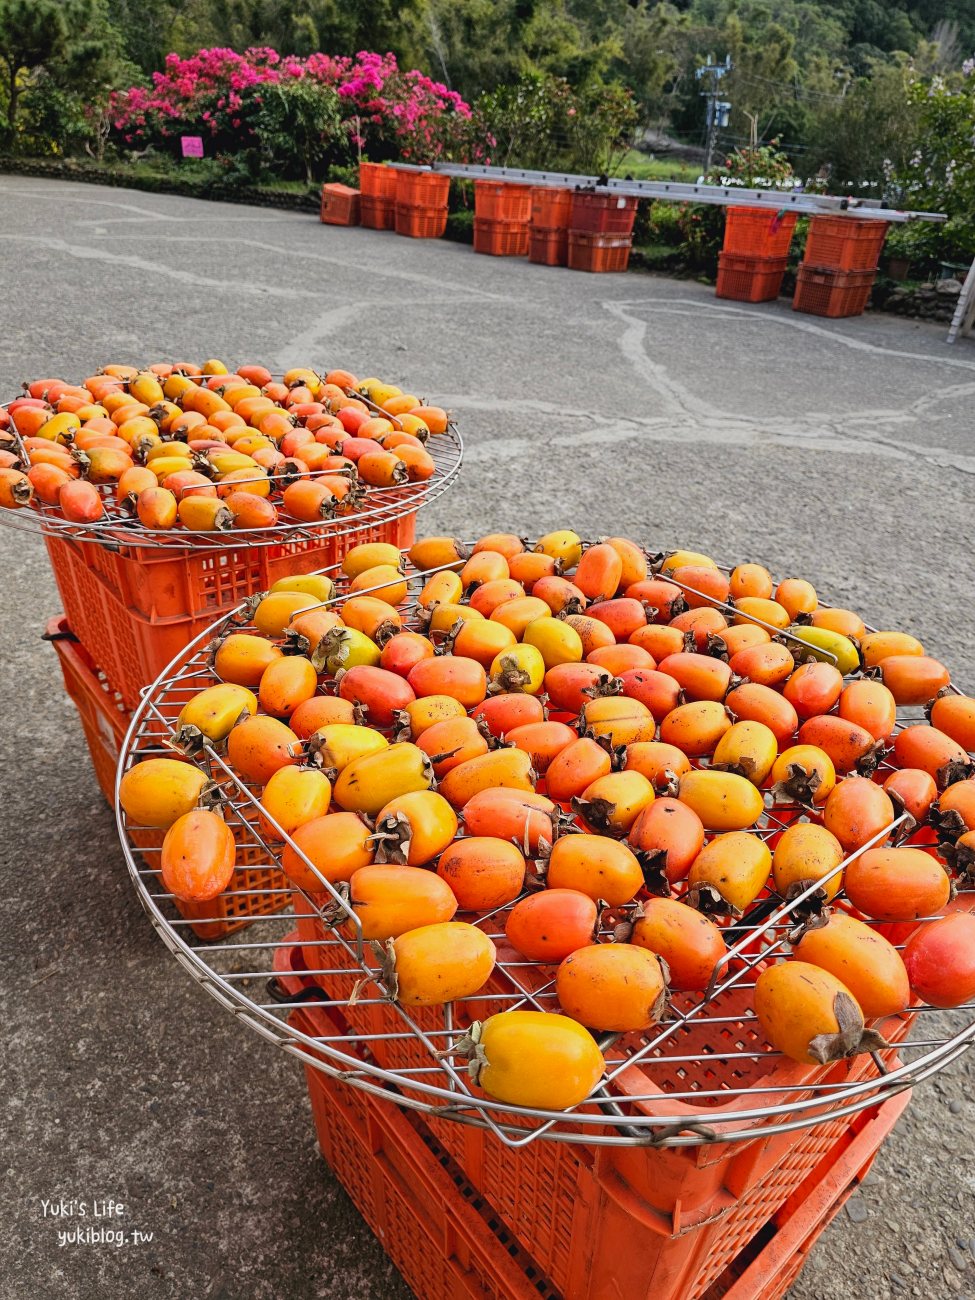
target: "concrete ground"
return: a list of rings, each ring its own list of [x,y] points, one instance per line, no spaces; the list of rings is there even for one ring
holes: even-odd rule
[[[975,684],[971,541],[975,346],[945,346],[945,330],[881,316],[835,322],[794,315],[786,302],[752,307],[716,301],[709,287],[637,275],[596,277],[476,256],[467,247],[322,226],[307,216],[24,178],[0,178],[3,329],[0,338],[0,397],[13,396],[22,380],[53,374],[76,379],[106,362],[181,358],[347,367],[381,375],[453,408],[469,448],[461,481],[422,521],[426,531],[541,530],[558,526],[630,535],[661,549],[679,542],[727,558],[767,561],[781,574],[801,574],[878,625],[911,629],[969,685]],[[239,1024],[189,980],[153,935],[134,894],[51,649],[38,638],[59,602],[40,543],[8,528],[0,605],[5,903],[0,921],[4,981],[2,1300],[219,1297],[223,1300],[398,1300],[407,1293],[316,1151],[300,1068]],[[975,1056],[921,1087],[867,1183],[821,1240],[791,1296],[796,1300],[975,1296]],[[121,1200],[126,1228],[154,1234],[148,1244],[59,1246],[57,1231],[76,1224],[45,1216],[42,1200]]]

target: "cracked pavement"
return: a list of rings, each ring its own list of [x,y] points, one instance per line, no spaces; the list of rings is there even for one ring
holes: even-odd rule
[[[971,543],[975,342],[946,346],[944,328],[880,316],[831,322],[793,314],[787,302],[749,306],[716,301],[708,286],[639,275],[590,276],[475,255],[465,246],[320,226],[311,216],[6,176],[0,182],[5,327],[0,345],[0,398],[45,373],[77,378],[104,363],[215,356],[237,363],[340,365],[395,381],[453,408],[469,450],[459,482],[421,521],[423,531],[532,533],[559,526],[629,535],[660,549],[677,543],[807,577],[836,602],[859,609],[873,624],[915,631],[969,688],[975,685]],[[1,920],[5,1034],[3,1299],[212,1296],[235,1300],[399,1300],[407,1293],[335,1180],[317,1157],[301,1071],[197,988],[154,936],[134,895],[51,649],[38,638],[59,603],[41,543],[8,528],[0,630],[7,721],[3,729],[5,903]],[[971,1055],[923,1086],[852,1203],[823,1236],[791,1294],[792,1300],[975,1295],[975,1135]],[[141,1247],[62,1249],[39,1201],[57,1196],[122,1200],[131,1226],[155,1234]],[[937,1014],[924,1022],[944,1033],[960,1016]]]

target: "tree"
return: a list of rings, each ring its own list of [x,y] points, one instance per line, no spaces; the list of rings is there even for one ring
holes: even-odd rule
[[[3,134],[8,147],[16,146],[24,109],[29,120],[44,120],[44,136],[60,118],[72,122],[74,136],[86,110],[104,101],[111,86],[131,79],[135,70],[120,57],[120,42],[110,23],[105,0],[0,0],[0,63],[4,84],[1,90],[6,102]],[[61,144],[56,131],[52,142]]]
[[[58,59],[65,53],[68,42],[68,8],[54,0],[0,0],[0,59],[5,75],[6,106],[5,141],[9,147],[14,145],[21,96],[27,76],[50,61]]]
[[[831,191],[881,197],[888,185],[891,173],[903,171],[915,147],[918,111],[910,96],[912,74],[906,60],[897,65],[875,60],[868,68],[868,75],[856,78],[842,99],[831,102],[825,100],[811,122],[807,170],[811,174],[821,167],[829,168],[829,187]]]

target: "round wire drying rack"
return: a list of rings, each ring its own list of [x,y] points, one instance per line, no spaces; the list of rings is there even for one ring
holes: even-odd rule
[[[884,1034],[890,1047],[821,1067],[798,1066],[770,1047],[756,1022],[751,996],[758,967],[787,953],[788,937],[821,880],[788,902],[769,885],[751,912],[723,927],[728,949],[707,992],[673,994],[669,1017],[642,1034],[603,1035],[598,1040],[606,1059],[606,1075],[585,1103],[571,1110],[555,1112],[503,1104],[470,1085],[464,1063],[448,1051],[475,1020],[513,1008],[556,1010],[554,968],[527,961],[505,943],[504,920],[511,903],[488,914],[458,914],[483,928],[498,946],[498,960],[487,986],[471,997],[440,1007],[409,1009],[386,997],[377,962],[341,887],[333,888],[290,840],[291,845],[323,885],[320,895],[293,889],[284,876],[274,891],[281,909],[260,917],[251,936],[218,943],[192,941],[189,928],[201,921],[180,916],[159,878],[158,856],[164,833],[131,824],[118,801],[118,782],[134,762],[170,753],[182,705],[216,679],[209,664],[210,642],[228,630],[247,629],[247,606],[242,606],[199,636],[145,692],[122,746],[116,784],[116,819],[129,871],[151,922],[172,954],[207,991],[260,1035],[328,1075],[412,1110],[489,1130],[508,1147],[521,1148],[540,1139],[587,1145],[676,1147],[749,1141],[842,1119],[912,1087],[953,1062],[975,1042],[975,1002],[957,1009],[969,1022],[946,1037],[929,1030],[931,1007],[914,1003],[907,1012],[870,1023]],[[238,845],[238,862],[279,869],[286,834],[259,808],[260,788],[246,784],[212,745],[193,756],[219,790]],[[901,813],[889,827],[842,861],[829,876],[839,875],[853,859],[897,830],[906,842],[934,850],[934,837]],[[798,804],[771,804],[767,797],[765,812],[751,832],[769,844],[804,812]],[[296,1006],[327,1009],[334,1032],[312,1037],[288,1021]],[[411,627],[420,585],[432,571],[413,571],[404,560],[410,592],[400,610]],[[897,729],[923,719],[917,711],[898,710]],[[975,911],[975,887],[965,881],[958,896]],[[341,603],[343,580],[336,566],[337,595],[325,605]],[[895,770],[883,760],[879,774]]]
[[[401,519],[434,502],[445,492],[459,472],[463,455],[463,439],[452,421],[444,433],[430,436],[425,446],[435,463],[434,473],[426,480],[386,486],[366,486],[351,506],[340,506],[333,517],[312,523],[280,516],[274,525],[261,528],[232,528],[223,530],[151,529],[118,505],[112,494],[110,484],[100,485],[105,513],[98,521],[88,523],[66,520],[56,506],[45,504],[35,495],[25,508],[0,510],[0,522],[54,540],[96,543],[114,552],[146,548],[192,551],[231,551],[296,543],[317,544]],[[10,428],[14,449],[27,467],[31,457],[16,426],[16,416],[12,414]],[[349,393],[398,427],[398,421],[360,393]],[[315,478],[334,471],[313,471],[307,477]],[[0,403],[0,410],[9,407],[11,401]]]

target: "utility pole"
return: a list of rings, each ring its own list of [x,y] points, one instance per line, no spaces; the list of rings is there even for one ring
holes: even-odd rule
[[[718,98],[721,79],[731,71],[732,65],[729,53],[723,65],[714,63],[711,55],[708,55],[706,64],[696,69],[696,76],[703,86],[702,94],[706,101],[706,154],[704,170],[705,175],[710,171],[716,138],[717,130],[727,127],[732,103]]]

